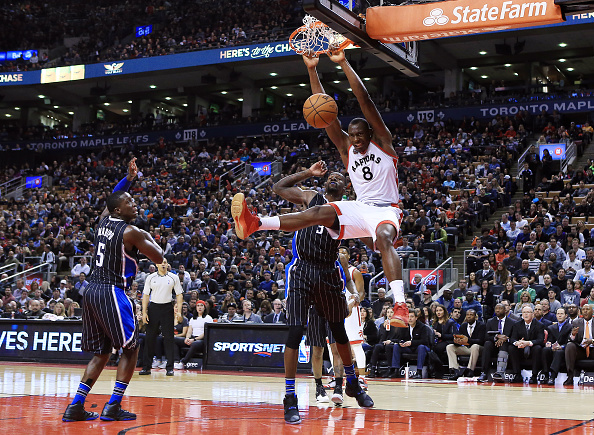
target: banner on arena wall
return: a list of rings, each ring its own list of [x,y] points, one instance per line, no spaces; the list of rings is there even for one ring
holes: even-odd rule
[[[25,281],[25,285],[30,291],[31,287],[31,283],[36,282],[40,287],[43,281],[43,275],[40,273],[34,273],[36,274],[27,275]]]
[[[211,50],[204,50],[160,56],[83,65],[77,65],[69,67],[50,68],[36,71],[8,73],[0,73],[0,86],[7,85],[24,85],[61,82],[84,79],[103,78],[122,75],[144,73],[154,71],[184,68],[234,62],[254,60],[265,60],[273,58],[296,55],[287,41],[274,42],[234,47],[228,47]]]
[[[59,361],[77,363],[87,363],[93,355],[82,351],[82,322],[74,320],[58,321],[34,320],[21,320],[1,319],[0,324],[0,359],[15,360]]]
[[[430,269],[409,269],[410,284],[413,284],[414,275],[418,273],[422,276],[424,284],[429,287],[430,286],[437,286],[437,279],[439,279],[439,286],[443,285],[444,281],[444,275],[443,270],[438,270],[437,273],[430,273],[433,271]]]
[[[564,160],[566,157],[566,143],[558,143],[556,144],[551,144],[539,145],[539,152],[541,161],[542,161],[544,150],[548,150],[553,160]]]
[[[206,328],[206,352],[204,365],[206,369],[248,370],[265,371],[284,371],[284,355],[285,345],[288,329],[288,325],[256,324],[244,323],[232,324],[207,323]],[[309,356],[309,348],[302,339],[299,349],[298,366],[299,371],[310,371]]]
[[[370,37],[386,43],[397,43],[475,34],[540,25],[554,24],[564,21],[560,6],[555,5],[554,0],[486,0],[479,2],[472,0],[449,0],[445,1],[399,6],[379,6],[366,9],[366,30]]]
[[[131,143],[142,145],[155,144],[161,136],[168,141],[182,141],[205,140],[222,137],[243,137],[299,133],[317,130],[301,119],[300,121],[285,121],[265,123],[239,124],[142,133],[123,135],[89,137],[10,143],[0,143],[6,149],[27,151],[27,147],[40,151],[90,149],[95,148],[121,146]],[[541,101],[500,105],[429,109],[381,113],[385,123],[425,123],[432,124],[450,119],[457,120],[473,117],[477,119],[491,119],[497,116],[512,117],[519,113],[525,111],[532,115],[537,115],[544,111],[550,114],[554,111],[564,114],[594,111],[594,95],[571,99],[554,99]],[[341,125],[347,125],[354,117],[340,117]]]

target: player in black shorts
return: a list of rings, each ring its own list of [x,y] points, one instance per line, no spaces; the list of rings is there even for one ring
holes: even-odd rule
[[[137,173],[135,158],[129,163],[128,174],[116,187],[107,200],[107,206],[100,218],[95,234],[95,253],[92,264],[93,269],[88,279],[89,283],[83,296],[83,323],[82,350],[95,354],[85,371],[73,402],[69,405],[63,415],[63,421],[80,421],[96,419],[99,415],[85,410],[84,403],[87,395],[103,370],[114,348],[123,350],[118,366],[115,385],[112,396],[103,409],[100,419],[105,421],[136,420],[136,415],[121,409],[121,399],[136,367],[138,352],[138,330],[135,313],[135,306],[125,293],[126,289],[133,281],[137,271],[136,255],[138,250],[156,264],[163,262],[162,251],[149,234],[130,224],[138,215],[134,199],[127,191]]]
[[[347,305],[343,290],[345,283],[337,266],[339,241],[332,238],[324,226],[311,226],[295,232],[293,240],[293,259],[287,268],[287,319],[289,330],[284,358],[285,363],[286,393],[284,403],[285,423],[298,424],[301,420],[298,410],[297,398],[295,394],[295,379],[298,357],[298,349],[306,322],[309,307],[313,304],[318,314],[327,320],[342,360],[347,381],[345,391],[348,396],[355,397],[361,407],[373,407],[373,401],[361,388],[355,375],[350,344],[344,326],[344,320],[347,315]],[[272,187],[275,193],[293,203],[310,207],[341,199],[345,188],[345,179],[343,175],[335,172],[330,174],[325,185],[326,196],[312,190],[303,190],[295,185],[312,176],[324,176],[327,171],[325,163],[320,160],[307,170],[285,177]]]

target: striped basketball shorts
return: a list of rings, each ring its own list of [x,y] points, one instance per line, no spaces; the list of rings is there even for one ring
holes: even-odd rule
[[[287,301],[286,305],[287,313],[287,324],[293,326],[306,325],[308,317],[308,312],[311,305],[315,306],[317,314],[330,322],[343,322],[348,313],[346,299],[343,290],[345,284],[338,268],[333,266],[325,267],[320,267],[296,258],[287,268]]]
[[[329,326],[328,321],[324,318],[318,315],[315,306],[310,306],[307,328],[307,337],[306,344],[318,347],[325,347],[327,343],[333,344],[335,341]]]
[[[86,288],[83,298],[83,320],[82,349],[93,354],[102,354],[111,353],[112,348],[136,349],[138,345],[138,328],[135,313],[135,305],[128,297],[123,289],[113,285],[105,284],[90,283]]]

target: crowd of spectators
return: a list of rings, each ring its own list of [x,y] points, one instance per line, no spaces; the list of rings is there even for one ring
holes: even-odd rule
[[[9,168],[5,175],[51,175],[53,185],[45,191],[26,190],[22,199],[1,199],[0,240],[0,265],[14,264],[17,269],[28,268],[37,261],[48,262],[56,273],[52,281],[32,284],[29,292],[23,282],[4,288],[4,298],[15,297],[4,304],[2,316],[37,316],[47,310],[57,316],[73,314],[79,308],[89,266],[78,258],[93,257],[93,227],[115,180],[124,177],[127,159],[135,154],[141,174],[131,190],[141,211],[135,224],[146,230],[156,239],[183,285],[185,303],[181,309],[185,316],[194,318],[197,304],[214,320],[238,322],[266,319],[284,298],[285,266],[291,259],[291,234],[261,232],[244,241],[236,239],[230,214],[230,199],[236,191],[246,192],[249,208],[265,216],[293,210],[295,206],[272,193],[270,181],[257,187],[258,177],[253,171],[235,181],[227,171],[241,161],[275,160],[282,164],[282,174],[290,174],[320,158],[327,162],[329,170],[344,171],[336,150],[325,136],[302,135],[291,137],[267,137],[249,142],[238,139],[234,144],[214,141],[203,147],[162,142],[141,148],[131,144],[119,149],[106,148],[82,155],[64,156],[63,160]],[[406,241],[399,251],[415,250],[431,262],[427,247],[448,249],[447,237],[443,238],[443,228],[458,227],[460,238],[474,238],[476,261],[469,261],[468,278],[453,295],[432,295],[422,280],[415,278],[410,287],[411,308],[418,307],[420,323],[431,323],[439,296],[449,315],[455,307],[461,320],[472,308],[479,322],[493,315],[497,299],[490,287],[506,284],[504,270],[513,285],[505,292],[510,309],[516,311],[523,293],[514,286],[525,286],[533,304],[541,298],[532,286],[537,278],[546,286],[547,279],[536,260],[546,257],[549,277],[556,283],[572,271],[554,258],[560,248],[571,259],[570,245],[579,256],[590,243],[590,232],[581,224],[577,234],[569,220],[593,214],[594,194],[588,192],[580,209],[571,202],[588,189],[578,183],[591,181],[592,168],[578,168],[552,175],[568,182],[561,201],[546,199],[549,192],[542,183],[525,184],[526,192],[522,201],[510,203],[516,186],[511,176],[511,168],[529,138],[521,115],[513,119],[498,117],[487,123],[470,120],[391,127],[400,154],[399,175],[404,220],[401,228]],[[367,279],[381,271],[381,259],[355,239],[347,242],[352,261]],[[385,319],[389,299],[384,294],[365,315],[370,320]],[[154,266],[141,262],[143,266],[129,294],[139,302],[144,279]],[[555,119],[547,114],[545,140],[557,140],[566,130],[563,126],[547,128]],[[503,207],[506,212],[493,228],[481,228],[487,217]],[[533,150],[528,153],[527,164],[540,174],[543,166]],[[536,242],[530,233],[527,240],[504,228],[532,228],[536,234]],[[531,254],[529,246],[536,247],[550,231],[556,233],[558,246],[551,238]],[[537,269],[532,276],[510,258],[525,257],[529,270]],[[310,180],[305,186],[321,191],[319,180]],[[577,263],[573,263],[575,282],[581,281]],[[371,301],[365,300],[362,307],[371,308]],[[480,228],[482,235],[475,237],[474,228]]]
[[[65,38],[75,38],[76,43],[55,52],[61,54],[55,58],[34,58],[26,60],[5,61],[0,71],[24,71],[38,68],[123,60],[165,55],[189,51],[268,42],[287,39],[291,32],[300,25],[302,12],[296,3],[285,1],[274,2],[252,1],[241,4],[229,1],[200,0],[193,2],[183,2],[179,0],[159,0],[149,3],[137,0],[122,2],[111,0],[100,0],[86,4],[70,0],[54,4],[34,0],[24,3],[8,4],[0,7],[0,35],[5,50],[19,50],[36,49],[47,55],[51,49],[65,46]],[[152,25],[152,33],[135,37],[135,27]]]

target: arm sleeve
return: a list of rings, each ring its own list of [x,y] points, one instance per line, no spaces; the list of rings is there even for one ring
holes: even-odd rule
[[[176,295],[178,295],[182,293],[183,291],[180,281],[179,277],[177,275],[173,274],[174,278],[174,290]]]
[[[145,280],[145,282],[143,292],[144,295],[150,295],[150,279],[152,275],[151,273]]]
[[[126,176],[117,184],[112,192],[113,193],[117,192],[118,191],[128,191],[132,184],[132,181],[129,181]]]

